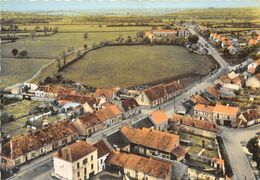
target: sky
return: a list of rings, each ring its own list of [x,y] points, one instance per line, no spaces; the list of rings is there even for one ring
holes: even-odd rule
[[[214,7],[218,8],[225,7],[260,7],[260,0],[0,0],[0,5],[2,10],[7,11],[39,11],[37,10],[43,11],[76,10],[91,10],[114,9],[147,9],[156,8],[160,9],[167,8],[177,9],[182,8],[203,8]]]

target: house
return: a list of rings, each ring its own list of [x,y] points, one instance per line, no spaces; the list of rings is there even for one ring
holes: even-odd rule
[[[144,157],[137,155],[124,152],[114,151],[107,158],[108,169],[114,172],[118,172],[128,177],[125,179],[140,179],[151,180],[155,179],[160,180],[169,179],[173,179],[172,174],[173,165],[169,162],[149,157],[151,158]]]
[[[197,94],[197,95],[192,96],[190,100],[191,100],[193,104],[199,104],[197,103],[202,104],[208,105],[209,103],[209,101],[200,95]]]
[[[225,106],[225,105],[216,104],[215,106],[206,106],[201,104],[197,104],[194,108],[194,117],[201,119],[204,119],[209,120],[215,123],[223,125],[232,125],[237,119],[239,111],[239,108],[237,107],[232,107],[228,105]]]
[[[218,79],[214,81],[215,84],[219,84],[223,87],[228,88],[234,90],[238,90],[242,88],[243,82],[243,78],[238,74],[232,71],[232,72],[227,75],[222,76]]]
[[[215,122],[213,120],[213,111],[214,107],[212,106],[201,104],[196,104],[193,110],[193,115],[194,117],[199,119],[202,120],[207,120]]]
[[[156,37],[155,36],[151,31],[145,31],[144,37],[146,37],[151,40],[152,40]]]
[[[78,180],[88,179],[92,177],[98,173],[98,153],[97,148],[91,145],[84,141],[79,141],[75,143],[65,147],[59,150],[55,153],[53,155],[53,162],[54,176],[59,179]]]
[[[92,146],[96,147],[98,152],[97,151],[98,165],[98,173],[104,171],[106,167],[106,163],[105,162],[112,149],[109,148],[108,145],[105,140],[101,140],[99,141]]]
[[[95,111],[96,105],[95,107],[96,102],[95,98],[91,97],[88,97],[84,95],[72,94],[74,95],[66,94],[58,94],[56,98],[57,101],[68,102],[80,103],[83,107],[85,113],[92,113]]]
[[[130,152],[130,143],[126,137],[125,137],[119,130],[111,134],[106,137],[106,141],[116,150],[121,149],[123,151]]]
[[[212,122],[203,120],[195,119],[191,117],[177,114],[173,114],[173,116],[171,120],[170,121],[171,126],[173,125],[177,125],[179,126],[181,130],[194,134],[210,138],[215,138],[218,131],[218,125]]]
[[[222,43],[221,42],[221,46],[224,50],[224,48],[228,48],[228,47],[232,46],[232,41],[229,40],[229,39],[225,39],[221,41]]]
[[[107,99],[110,100],[114,99],[116,96],[116,91],[117,93],[116,89],[111,89],[99,88],[97,89],[96,90],[94,96],[94,97],[98,98],[102,98],[102,97]]]
[[[44,86],[39,86],[35,91],[35,96],[40,97],[44,97],[55,98],[58,94],[62,94],[75,95],[76,93],[77,92],[73,89],[65,88],[60,86],[52,85],[48,85]]]
[[[238,117],[237,126],[239,127],[250,126],[255,124],[260,123],[260,113],[258,109],[250,109],[248,110],[247,110],[241,113]]]
[[[150,118],[151,120],[154,125],[154,129],[156,130],[163,131],[167,131],[168,127],[168,123],[169,119],[167,116],[167,114],[163,111],[159,109],[159,110],[154,111],[150,114]]]
[[[68,102],[70,103],[67,103],[63,105],[61,111],[62,109],[62,112],[66,114],[69,118],[74,118],[79,116],[83,114],[84,112],[83,106],[81,104],[73,102]]]
[[[214,87],[208,87],[206,91],[207,94],[212,98],[216,100],[219,100],[221,96],[221,93],[218,91],[220,90],[218,90]]]
[[[108,103],[105,104],[103,109],[97,111],[96,114],[97,116],[101,121],[105,123],[105,126],[103,127],[108,127],[113,125],[117,123],[122,120],[122,113],[118,106],[114,104]]]
[[[260,73],[256,74],[256,75],[249,78],[246,82],[246,86],[252,88],[260,88]]]
[[[177,32],[177,30],[170,29],[166,29],[164,30],[152,30],[152,34],[156,37],[163,37],[171,35],[177,35],[178,30]]]
[[[75,128],[70,121],[59,122],[55,123],[51,126],[46,127],[31,133],[19,135],[10,139],[10,141],[3,145],[1,155],[2,162],[1,166],[5,169],[10,169],[14,167],[25,163],[42,155],[49,153],[54,150],[60,147],[73,142],[78,138],[78,133]]]
[[[259,59],[254,62],[248,65],[248,67],[247,72],[251,74],[255,74],[256,69],[260,64],[260,59]]]
[[[168,100],[172,99],[180,93],[183,88],[179,81],[173,81],[173,82],[165,84],[161,84],[145,89],[141,92],[139,96],[136,97],[136,101],[137,101],[139,105],[144,106],[153,107],[161,104]]]
[[[73,124],[77,130],[79,134],[79,135],[84,136],[89,136],[98,131],[102,130],[104,126],[106,126],[104,122],[98,118],[96,114],[94,113],[90,113],[92,114],[88,114],[78,117],[74,122],[73,120]]]
[[[145,156],[150,157],[154,156],[166,159],[178,160],[179,161],[183,159],[186,153],[186,150],[179,146],[179,136],[177,135],[152,129],[144,128],[140,129],[127,126],[123,126],[119,131],[123,134],[130,144],[130,147],[129,152]]]
[[[256,45],[256,46],[260,44],[260,36],[259,35],[255,37],[254,37],[250,39],[249,38],[248,45]]]
[[[237,47],[233,45],[229,45],[227,48],[230,54],[232,55],[236,55],[239,51],[238,47]]]
[[[141,111],[141,109],[139,105],[135,99],[133,98],[127,98],[129,99],[125,99],[121,100],[121,105],[123,112],[123,118],[126,119],[134,116],[140,113]]]

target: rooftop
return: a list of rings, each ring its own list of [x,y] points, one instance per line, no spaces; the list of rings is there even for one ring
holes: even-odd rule
[[[58,94],[56,98],[57,102],[58,101],[64,100],[62,101],[76,102],[81,104],[85,104],[87,102],[91,107],[95,104],[96,100],[94,98],[85,96],[86,95],[80,95],[76,94],[72,95],[68,94]]]
[[[56,157],[70,162],[74,162],[84,157],[97,150],[98,149],[89,144],[85,141],[81,141],[74,143],[65,147],[60,150],[53,155],[54,156]]]
[[[93,146],[97,148],[98,152],[98,158],[99,158],[106,155],[110,153],[110,150],[107,145],[104,141],[105,140],[101,140],[99,141],[93,145]]]
[[[106,161],[110,164],[121,167],[129,169],[135,171],[141,172],[150,176],[151,176],[163,179],[170,179],[171,173],[172,164],[168,162],[152,158],[148,158],[140,156],[134,154],[130,154],[122,152],[113,151],[108,157]]]
[[[214,108],[214,112],[217,113],[225,114],[229,115],[233,115],[233,116],[237,115],[238,111],[239,113],[239,109],[238,107],[234,107],[222,105],[220,104],[216,104]]]
[[[139,106],[139,105],[135,99],[134,98],[130,98],[128,99],[122,100],[122,107],[124,110],[126,112],[135,108]]]
[[[132,143],[138,144],[152,148],[167,152],[170,152],[178,146],[179,146],[179,137],[180,136],[169,133],[155,130],[146,128],[139,129],[135,128],[132,128],[127,126],[123,126],[120,130],[123,135]]]
[[[92,114],[83,115],[79,117],[78,118],[78,119],[85,128],[91,127],[91,126],[102,123],[102,120],[99,119],[95,113],[90,113]]]
[[[168,118],[165,112],[161,110],[155,110],[157,111],[153,111],[151,114],[151,118],[154,124],[160,124],[164,122],[168,121]]]
[[[214,108],[213,106],[210,106],[202,104],[196,104],[194,108],[194,110],[201,111],[209,113],[212,113]]]
[[[195,119],[191,117],[187,116],[185,116],[177,114],[173,114],[172,121],[178,123],[179,121],[179,123],[187,126],[191,126],[194,127],[208,131],[215,132],[217,132],[218,128],[216,124],[212,122],[208,121]]]
[[[107,98],[111,99],[112,98],[115,91],[114,89],[107,89],[103,88],[99,88],[97,89],[96,90],[96,91],[94,95],[96,97],[105,96]]]
[[[152,128],[154,125],[149,117],[147,117],[137,122],[132,125],[134,128],[144,128],[142,127],[148,128]]]
[[[96,114],[98,118],[102,121],[104,121],[110,119],[111,119],[118,116],[122,114],[122,113],[118,107],[116,105],[112,104],[108,103],[110,104],[106,104],[105,106],[106,107],[102,109],[97,111]]]
[[[59,122],[55,123],[51,126],[38,130],[32,133],[25,134],[15,137],[12,138],[9,143],[8,143],[3,147],[2,151],[2,155],[7,157],[11,157],[11,155],[15,158],[32,151],[34,150],[38,150],[40,148],[45,145],[64,138],[67,136],[72,135],[77,133],[76,129],[75,128],[70,121],[62,121],[64,122]],[[9,144],[12,144],[12,148],[10,147],[11,145]]]

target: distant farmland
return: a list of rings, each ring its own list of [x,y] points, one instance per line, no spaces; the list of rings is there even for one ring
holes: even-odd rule
[[[23,39],[13,43],[2,44],[1,47],[2,54],[0,55],[4,58],[8,57],[8,58],[12,57],[11,50],[16,47],[18,50],[27,50],[29,58],[52,58],[60,55],[62,51],[66,51],[70,47],[78,48],[82,48],[85,43],[90,46],[94,43],[98,43],[105,40],[111,40],[117,38],[120,34],[124,37],[130,36],[135,37],[137,32],[98,32],[96,33],[88,33],[88,38],[85,40],[83,37],[83,33],[58,33],[54,35],[46,37],[41,37],[33,39],[29,38]]]
[[[199,78],[191,75],[198,73],[205,76],[214,65],[207,56],[203,56],[188,52],[188,50],[182,47],[174,46],[121,46],[117,47],[106,47],[91,52],[82,59],[65,69],[61,74],[66,78],[96,87],[112,87],[119,86],[122,88],[151,82],[169,78],[181,77],[183,78],[188,76],[190,82]]]

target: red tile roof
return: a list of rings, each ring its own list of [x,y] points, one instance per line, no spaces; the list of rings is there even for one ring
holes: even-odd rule
[[[168,118],[165,112],[161,110],[155,110],[157,111],[153,111],[151,114],[151,118],[154,124],[160,124],[164,122],[168,121]]]
[[[11,157],[11,153],[12,153],[13,158],[17,158],[18,157],[34,150],[37,150],[44,146],[44,145],[52,143],[53,141],[57,141],[71,135],[77,134],[76,128],[74,127],[70,121],[62,121],[64,122],[59,122],[55,123],[52,125],[42,129],[38,130],[37,131],[30,134],[26,134],[11,138],[9,145],[5,147],[7,151],[3,148],[3,152],[2,152],[4,156]],[[12,152],[11,152],[10,147],[10,143],[12,143]]]
[[[179,137],[180,136],[169,133],[155,130],[146,128],[139,129],[133,128],[126,126],[125,126],[120,129],[120,130],[123,135],[132,143],[138,144],[149,147],[155,149],[162,150],[160,151],[170,152],[179,145]]]
[[[118,107],[116,105],[112,104],[107,104],[106,103],[105,108],[102,109],[97,111],[96,114],[99,119],[103,121],[114,118],[121,115],[122,113]]]
[[[57,101],[61,101],[62,100],[66,101],[75,102],[82,104],[85,104],[87,102],[91,107],[95,104],[96,100],[94,98],[83,95],[80,95],[76,94],[78,95],[74,94],[76,95],[64,94],[58,94],[56,98]]]
[[[179,123],[184,125],[193,127],[205,130],[207,131],[216,132],[218,131],[218,127],[217,124],[214,123],[209,121],[195,119],[191,117],[187,116],[185,116],[177,114],[173,114],[172,121],[176,123]]]
[[[130,98],[128,99],[122,100],[122,107],[124,110],[126,112],[135,108],[139,106],[139,105],[135,99],[134,98]]]
[[[75,143],[74,143],[65,147],[61,149],[61,151],[56,152],[53,156],[70,162],[74,162],[80,159],[85,157],[98,149],[84,141],[80,141]]]
[[[106,161],[109,165],[110,164],[123,168],[129,169],[133,171],[141,172],[150,176],[162,179],[170,179],[171,173],[172,164],[168,162],[152,158],[148,158],[140,156],[134,154],[130,154],[122,152],[113,151],[108,157]]]
[[[114,93],[115,93],[115,90],[114,89],[110,89],[98,88],[100,89],[96,89],[96,91],[94,95],[96,97],[105,96],[107,98],[112,98]]]

